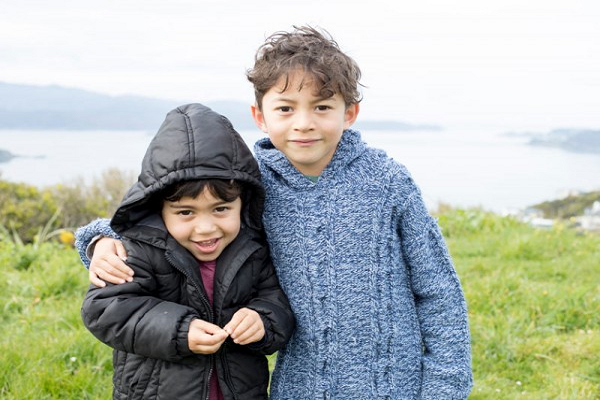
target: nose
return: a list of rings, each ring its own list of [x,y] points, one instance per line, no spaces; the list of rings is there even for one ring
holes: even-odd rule
[[[314,128],[314,122],[313,117],[311,112],[307,111],[297,111],[294,120],[294,130],[302,132],[308,132]]]
[[[215,228],[214,222],[210,216],[198,216],[195,221],[194,232],[199,235],[205,235],[214,232]]]

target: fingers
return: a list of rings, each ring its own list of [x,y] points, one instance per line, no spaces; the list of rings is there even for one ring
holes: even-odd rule
[[[242,345],[246,345],[252,343],[260,341],[264,336],[264,331],[259,327],[253,326],[234,338],[233,339],[234,343]]]
[[[94,248],[94,253],[90,262],[90,281],[97,286],[98,279],[115,284],[120,284],[128,281],[132,281],[133,271],[124,261],[127,255],[124,247],[121,241],[109,238],[102,238],[96,244]]]
[[[222,329],[218,326],[203,320],[197,319],[192,320],[188,334],[188,344],[191,351],[200,354],[213,354],[219,349],[229,335],[236,344],[245,345],[260,341],[265,335],[264,325],[259,315],[256,311],[246,308],[242,308],[236,312],[229,323]]]
[[[190,328],[188,334],[188,345],[191,351],[198,354],[211,354],[215,353],[226,339],[229,335],[222,329],[215,325],[199,319],[194,319],[190,324]]]
[[[98,257],[94,256],[91,261],[89,269],[91,274],[95,274],[99,278],[107,282],[115,284],[120,284],[133,279],[131,275],[127,271],[133,272],[124,262],[115,255],[110,254],[107,258],[99,255]]]
[[[117,254],[116,254],[121,260],[125,261],[127,258],[127,254],[125,248],[122,243],[121,241],[115,240],[114,244],[116,251]]]
[[[104,287],[107,285],[106,284],[103,280],[99,279],[95,272],[94,273],[91,269],[89,272],[89,279],[92,284],[98,287]]]
[[[262,339],[265,334],[263,322],[259,315],[256,311],[246,308],[242,308],[236,312],[229,323],[223,328],[231,337],[235,344],[245,345],[256,342]]]

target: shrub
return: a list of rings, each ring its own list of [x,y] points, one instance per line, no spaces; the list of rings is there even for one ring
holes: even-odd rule
[[[537,204],[531,207],[541,210],[545,218],[559,218],[566,219],[584,214],[584,210],[592,206],[595,201],[600,201],[600,191],[592,191],[594,192],[583,193],[575,195],[570,195],[561,199],[547,201]]]
[[[83,178],[78,178],[70,182],[52,186],[41,189],[31,185],[0,180],[0,227],[4,228],[1,236],[5,239],[11,239],[26,243],[40,242],[55,237],[64,243],[69,243],[69,233],[77,227],[85,224],[98,217],[109,217],[115,210],[126,191],[135,179],[132,173],[127,173],[113,168],[103,172],[100,177],[92,179],[88,184]]]
[[[58,205],[50,193],[39,189],[33,186],[22,183],[14,183],[0,180],[0,224],[12,231],[24,242],[31,242],[39,232],[40,228],[46,226],[58,209]],[[57,225],[61,222],[56,221]]]
[[[134,174],[124,172],[113,167],[103,172],[100,177],[92,179],[90,183],[86,183],[83,178],[78,178],[70,182],[53,186],[48,189],[52,197],[61,208],[61,221],[63,227],[79,227],[98,217],[110,217],[116,209],[126,191],[135,180]]]

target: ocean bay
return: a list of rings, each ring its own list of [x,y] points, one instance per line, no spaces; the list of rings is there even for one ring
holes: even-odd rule
[[[406,166],[421,189],[428,207],[434,208],[440,203],[463,207],[479,206],[497,212],[526,207],[541,201],[562,197],[570,191],[588,191],[600,189],[600,154],[573,153],[557,148],[528,146],[527,138],[504,135],[500,129],[453,128],[437,131],[364,131],[362,137],[370,146],[385,150],[390,156]],[[154,133],[145,131],[90,131],[0,130],[0,148],[18,156],[7,162],[0,163],[0,179],[43,186],[69,182],[79,177],[87,180],[97,177],[110,167],[137,173],[145,150]],[[264,134],[257,130],[239,132],[250,146]]]

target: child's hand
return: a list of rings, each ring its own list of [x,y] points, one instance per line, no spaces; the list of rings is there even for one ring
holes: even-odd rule
[[[125,249],[120,240],[104,237],[95,244],[93,256],[90,261],[89,274],[90,282],[96,286],[101,287],[106,286],[106,282],[117,284],[125,283],[132,280],[133,270],[123,262],[127,256]]]
[[[193,319],[190,324],[188,335],[188,345],[191,351],[197,354],[212,354],[217,351],[228,336],[227,332],[216,325],[210,323],[199,319]]]
[[[242,308],[235,313],[232,318],[223,329],[228,333],[236,344],[245,345],[259,341],[264,337],[265,333],[264,325],[259,315],[256,311],[246,308]]]

